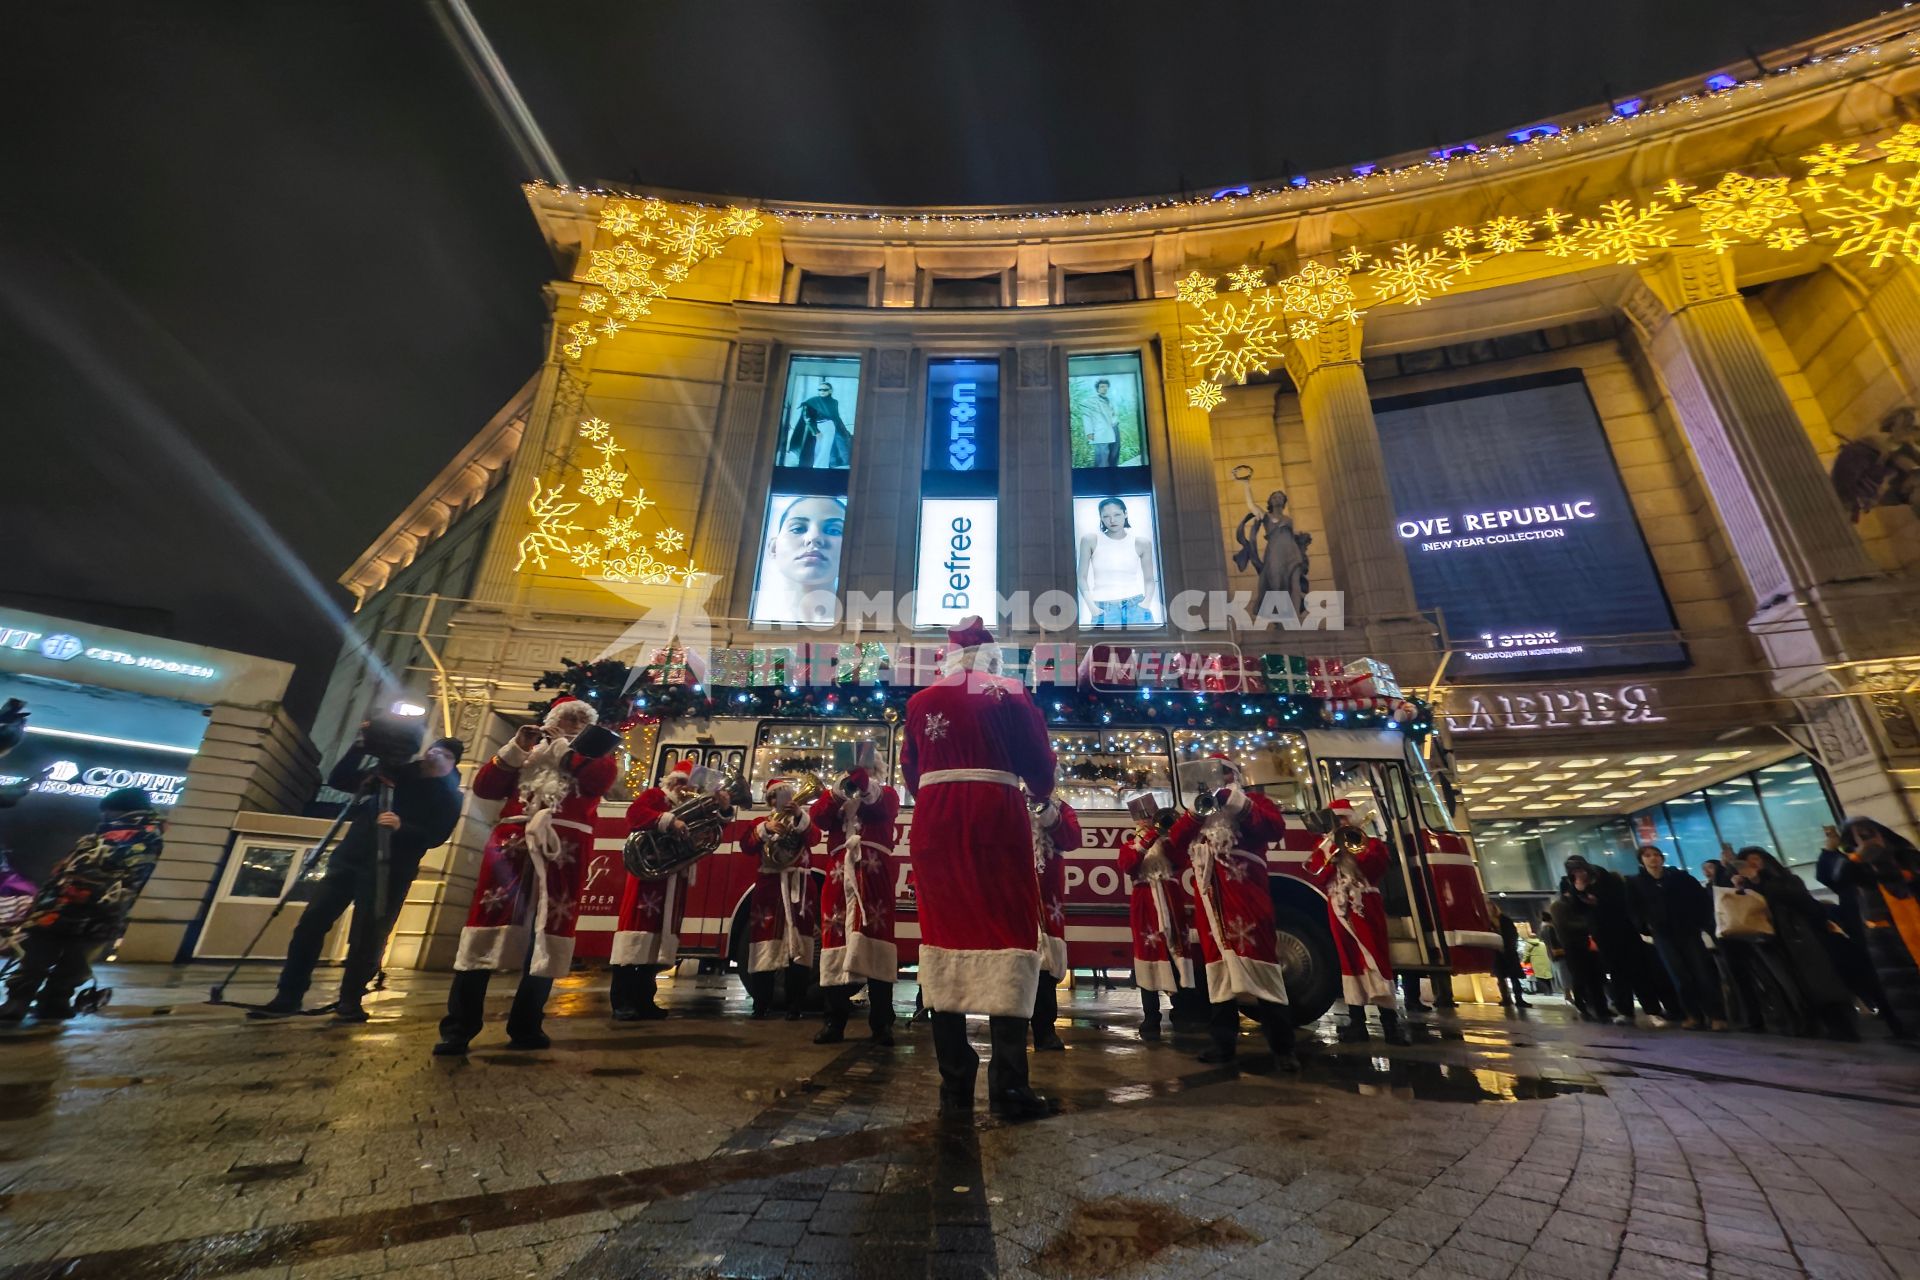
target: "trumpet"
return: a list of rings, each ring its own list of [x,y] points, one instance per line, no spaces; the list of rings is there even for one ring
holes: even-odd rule
[[[762,844],[761,871],[772,872],[788,870],[796,865],[811,841],[802,825],[806,807],[826,789],[825,781],[816,773],[804,773],[790,806],[774,809],[765,822],[765,834]]]

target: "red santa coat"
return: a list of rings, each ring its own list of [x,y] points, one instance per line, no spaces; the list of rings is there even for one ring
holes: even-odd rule
[[[1390,852],[1382,841],[1371,837],[1355,853],[1339,852],[1331,833],[1322,840],[1303,870],[1306,877],[1327,895],[1330,927],[1342,973],[1343,998],[1348,1005],[1395,1005],[1395,996],[1384,900],[1378,887],[1390,864]]]
[[[1032,1017],[1039,972],[1040,892],[1033,862],[1031,823],[1020,785],[1038,802],[1051,798],[1056,762],[1041,715],[1021,685],[1006,678],[961,668],[915,694],[908,703],[901,761],[904,780],[915,795],[912,840],[920,931],[919,974],[926,1006],[937,1011]]]
[[[1196,985],[1187,943],[1190,926],[1186,896],[1180,884],[1188,862],[1165,842],[1160,842],[1172,870],[1168,876],[1148,876],[1141,864],[1152,841],[1143,843],[1137,832],[1118,846],[1119,869],[1130,883],[1129,909],[1136,983],[1141,989],[1168,992]]]
[[[1267,848],[1284,832],[1284,819],[1278,807],[1265,796],[1244,792],[1236,786],[1224,806],[1203,818],[1183,811],[1168,835],[1169,845],[1192,863],[1197,901],[1196,918],[1210,1002],[1287,1001],[1284,971],[1278,957],[1273,908],[1268,885]]]
[[[868,980],[895,982],[898,970],[891,859],[900,800],[896,789],[871,780],[854,796],[827,792],[817,797],[808,814],[827,846],[826,877],[820,891],[820,985],[842,986]]]
[[[558,977],[568,973],[573,955],[581,868],[591,846],[599,801],[618,776],[617,761],[610,755],[586,761],[574,755],[563,740],[552,740],[527,751],[510,740],[475,775],[472,792],[481,800],[506,800],[486,843],[472,907],[460,937],[454,969],[516,971],[526,962],[530,935],[533,953],[527,971],[536,977]],[[550,767],[558,759],[559,773]]]
[[[1065,888],[1066,853],[1083,847],[1083,834],[1076,812],[1063,801],[1032,812],[1034,859],[1041,895],[1041,971],[1057,980],[1067,973]]]
[[[671,965],[677,961],[678,934],[684,919],[686,893],[697,873],[697,864],[652,881],[629,874],[623,889],[609,962],[615,965]],[[626,814],[630,832],[651,826],[664,829],[675,803],[662,786],[644,790],[631,804]]]
[[[789,964],[812,966],[819,909],[819,884],[810,871],[811,856],[804,850],[791,867],[777,871],[759,870],[749,897],[749,973],[781,971]],[[760,865],[765,846],[762,832],[765,818],[728,824],[727,834],[738,840],[740,852]],[[803,809],[796,814],[806,834],[812,832],[811,820]]]

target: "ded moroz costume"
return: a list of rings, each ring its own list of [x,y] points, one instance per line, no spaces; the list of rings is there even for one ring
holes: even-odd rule
[[[1175,854],[1155,821],[1144,817],[1118,848],[1119,870],[1130,882],[1129,907],[1136,984],[1141,994],[1143,1013],[1140,1034],[1143,1039],[1158,1040],[1161,1030],[1160,996],[1195,986],[1192,962],[1188,953],[1189,915],[1181,878],[1188,865],[1185,857]]]
[[[874,1042],[892,1046],[892,992],[898,965],[895,939],[892,855],[900,799],[897,791],[873,778],[870,766],[853,768],[837,792],[822,792],[809,811],[813,826],[827,845],[826,878],[820,893],[820,979],[826,1019],[815,1043],[841,1042],[855,991],[864,981],[869,999],[868,1022]]]
[[[1034,1048],[1043,1051],[1062,1051],[1066,1047],[1056,1031],[1058,983],[1067,975],[1065,889],[1066,853],[1082,848],[1083,836],[1077,813],[1067,803],[1051,800],[1032,809],[1034,861],[1041,895],[1040,973],[1031,1023]]]
[[[1284,832],[1284,817],[1271,799],[1243,790],[1238,768],[1222,754],[1189,765],[1185,772],[1202,787],[1200,809],[1182,813],[1167,836],[1173,852],[1192,861],[1197,903],[1196,917],[1210,1003],[1213,1046],[1201,1055],[1202,1062],[1222,1063],[1235,1057],[1241,1006],[1257,1018],[1281,1069],[1298,1070],[1283,967],[1279,960],[1266,854],[1268,846]]]
[[[979,1056],[968,1042],[964,1018],[968,1012],[989,1015],[992,1050],[987,1079],[990,1103],[997,1112],[1017,1119],[1046,1113],[1052,1106],[1028,1087],[1026,1041],[1040,970],[1041,904],[1029,811],[1020,786],[1039,804],[1050,799],[1055,783],[1055,761],[1043,719],[1022,685],[999,675],[999,650],[979,618],[973,616],[951,631],[941,678],[909,699],[902,757],[903,778],[915,795],[913,849],[920,930],[919,976],[932,1018],[944,1108],[970,1110]]]
[[[799,804],[797,783],[777,777],[766,784],[766,801],[771,812],[760,821],[729,824],[729,834],[738,838],[741,853],[755,860],[759,869],[749,897],[749,947],[746,985],[753,1002],[753,1018],[770,1016],[777,978],[784,973],[785,1014],[788,1020],[800,1019],[813,963],[820,888],[811,873],[807,847],[814,839],[808,814]]]
[[[1367,1037],[1366,1006],[1379,1006],[1384,1037],[1391,1043],[1408,1043],[1408,1032],[1398,1016],[1393,967],[1389,954],[1385,902],[1378,886],[1390,867],[1391,857],[1385,844],[1365,830],[1362,814],[1345,798],[1331,803],[1336,825],[1320,842],[1303,872],[1327,897],[1329,923],[1340,966],[1347,1021],[1340,1034],[1343,1039],[1362,1040]]]
[[[679,930],[684,918],[686,894],[697,874],[697,863],[652,880],[629,874],[623,888],[610,957],[612,971],[610,994],[615,1022],[662,1019],[668,1014],[657,1002],[657,975],[678,960]],[[651,827],[664,832],[675,822],[671,810],[695,796],[693,760],[681,760],[656,786],[639,793],[626,812],[630,833]]]
[[[482,1025],[485,996],[491,971],[524,972],[506,1024],[512,1047],[543,1048],[549,1043],[540,1025],[553,979],[568,972],[573,954],[580,872],[591,844],[599,801],[618,776],[610,750],[618,738],[596,726],[595,709],[573,698],[560,698],[551,705],[540,727],[526,726],[476,772],[472,789],[479,800],[505,800],[484,848],[474,899],[455,957],[455,976],[436,1054],[462,1054]],[[575,750],[576,740],[592,750]]]

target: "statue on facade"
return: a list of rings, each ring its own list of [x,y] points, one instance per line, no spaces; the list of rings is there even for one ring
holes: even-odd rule
[[[1236,465],[1233,475],[1242,482],[1246,494],[1247,514],[1240,520],[1235,536],[1240,548],[1233,557],[1236,568],[1253,571],[1259,579],[1259,601],[1262,605],[1274,591],[1289,597],[1296,615],[1301,610],[1308,587],[1308,549],[1313,535],[1296,529],[1291,515],[1286,512],[1287,495],[1278,489],[1269,494],[1263,510],[1255,501],[1251,484],[1252,468]]]
[[[1920,514],[1920,417],[1912,406],[1901,406],[1885,417],[1877,429],[1852,440],[1844,438],[1832,464],[1831,479],[1836,492],[1855,524],[1873,507],[1906,506]]]

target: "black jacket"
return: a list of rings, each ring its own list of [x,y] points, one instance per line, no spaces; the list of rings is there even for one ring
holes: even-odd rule
[[[1589,887],[1585,894],[1576,893],[1570,877],[1563,876],[1559,888],[1562,902],[1577,905],[1576,914],[1584,913],[1593,937],[1603,948],[1613,943],[1637,937],[1638,927],[1634,920],[1625,880],[1617,873],[1593,866]]]
[[[1710,891],[1685,871],[1670,866],[1657,878],[1643,870],[1628,882],[1634,915],[1641,929],[1656,936],[1685,937],[1713,928],[1713,903]]]
[[[458,823],[462,804],[457,772],[434,778],[419,774],[416,763],[402,767],[394,781],[392,809],[402,820],[389,841],[393,876],[411,880],[426,852],[446,842]],[[356,804],[351,823],[332,856],[330,867],[371,869],[376,859],[376,794],[372,791]],[[333,768],[327,784],[337,790],[354,793],[369,772],[359,768],[366,756],[353,750]]]

